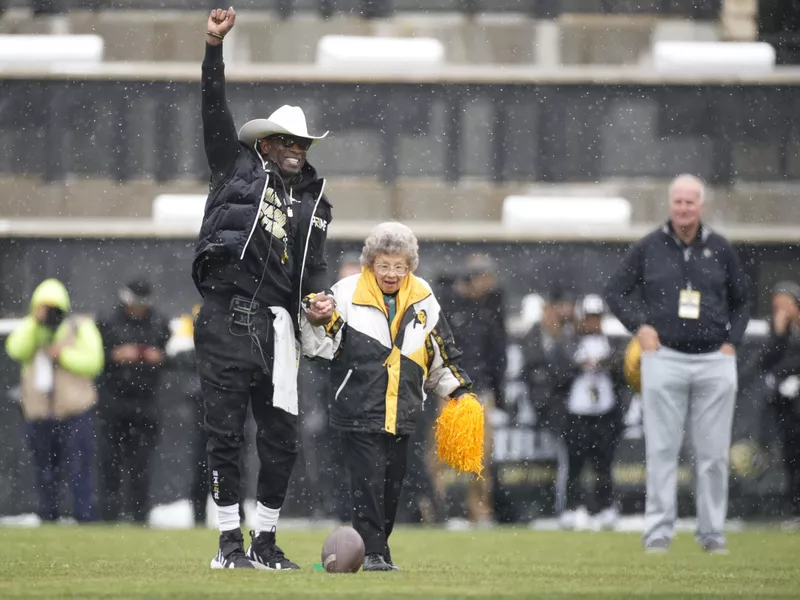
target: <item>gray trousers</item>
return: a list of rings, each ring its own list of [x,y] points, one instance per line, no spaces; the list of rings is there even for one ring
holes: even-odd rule
[[[676,515],[678,461],[687,419],[696,462],[696,487],[697,539],[701,544],[713,539],[725,541],[722,533],[726,517],[728,498],[728,472],[732,425],[737,388],[737,370],[735,357],[718,352],[697,355],[682,353],[663,347],[656,352],[642,354],[642,378],[643,421],[646,447],[647,480],[644,543],[659,538],[673,539]]]

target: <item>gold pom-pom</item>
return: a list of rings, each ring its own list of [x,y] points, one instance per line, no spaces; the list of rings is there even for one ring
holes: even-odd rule
[[[636,337],[633,337],[626,348],[624,359],[624,377],[629,386],[637,393],[641,393],[641,347]]]
[[[437,451],[439,459],[458,471],[471,472],[481,476],[483,465],[484,441],[484,409],[473,393],[463,395],[457,399],[450,399],[445,406],[436,422],[436,434]]]

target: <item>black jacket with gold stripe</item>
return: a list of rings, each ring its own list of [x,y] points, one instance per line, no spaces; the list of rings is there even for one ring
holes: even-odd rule
[[[381,291],[373,274],[365,269],[361,274],[345,278],[334,285],[332,291],[337,308],[327,326],[313,326],[303,317],[302,335],[303,352],[307,357],[331,360],[332,389],[336,392],[331,402],[330,422],[332,427],[343,431],[384,432],[400,435],[413,433],[427,389],[442,397],[456,397],[471,390],[471,381],[459,366],[461,352],[456,348],[450,328],[427,282],[411,274],[405,277],[396,298],[397,311],[394,320],[390,323]]]

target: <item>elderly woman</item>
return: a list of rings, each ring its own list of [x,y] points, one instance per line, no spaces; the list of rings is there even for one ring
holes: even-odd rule
[[[353,525],[365,542],[364,571],[396,571],[387,542],[392,531],[406,470],[409,441],[425,397],[423,386],[438,396],[458,398],[470,392],[472,382],[457,364],[461,354],[456,347],[449,327],[428,283],[413,274],[419,263],[417,240],[409,228],[399,223],[389,222],[378,226],[366,237],[361,256],[362,272],[343,279],[332,287],[336,309],[327,325],[317,327],[303,322],[302,337],[304,355],[331,360],[332,380],[335,391],[330,414],[331,426],[341,431],[350,478],[353,507]],[[308,306],[306,318],[316,320],[314,300]]]

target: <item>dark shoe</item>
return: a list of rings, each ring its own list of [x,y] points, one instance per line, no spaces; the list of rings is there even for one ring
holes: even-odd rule
[[[389,563],[387,563],[383,556],[377,553],[370,553],[365,556],[363,564],[363,571],[385,571],[400,570],[395,568]]]
[[[213,569],[222,569],[243,568],[254,569],[255,567],[251,561],[246,557],[243,546],[243,537],[241,531],[237,529],[223,532],[219,535],[219,549],[218,554],[211,560],[210,567]]]
[[[251,544],[246,553],[247,558],[257,564],[262,565],[266,568],[272,570],[300,570],[299,566],[286,558],[284,553],[276,544],[276,536],[275,532],[262,532],[256,535],[254,531],[250,531]]]
[[[645,544],[645,552],[649,554],[662,554],[668,552],[670,543],[668,539],[664,538],[657,538],[650,541]]]
[[[385,561],[391,568],[391,570],[396,571],[400,571],[401,569],[390,560],[389,559],[385,559]]]
[[[726,555],[730,553],[724,541],[717,539],[712,539],[708,540],[702,544],[703,549],[710,554],[719,555]]]
[[[384,555],[384,561],[395,571],[400,571],[401,569],[393,563],[390,552],[387,547],[386,551]]]

